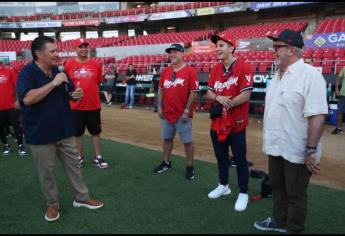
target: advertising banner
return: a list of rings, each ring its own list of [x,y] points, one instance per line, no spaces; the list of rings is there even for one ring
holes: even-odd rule
[[[235,2],[235,4],[227,6],[224,6],[218,7],[214,10],[217,12],[215,12],[216,14],[232,12],[242,11],[246,11],[247,7],[247,4],[246,3],[242,4],[236,4]]]
[[[17,23],[9,22],[0,22],[0,28],[19,28],[19,25]]]
[[[147,19],[148,15],[133,15],[129,16],[122,16],[109,18],[105,18],[105,22],[108,24],[114,24],[126,22],[139,22],[143,21]]]
[[[312,49],[319,48],[344,48],[345,46],[345,32],[337,32],[337,33],[317,34],[310,35],[306,37],[305,44],[307,48],[314,48]]]
[[[215,14],[215,9],[212,7],[205,7],[207,8],[202,8],[196,9],[196,14],[197,16],[210,15]]]
[[[60,58],[71,57],[76,57],[77,55],[78,54],[74,51],[65,51],[63,52],[59,52],[58,54]]]
[[[101,21],[100,19],[80,19],[78,20],[67,20],[63,21],[63,25],[66,26],[86,26],[90,25],[89,26],[93,25],[97,26],[100,25]]]
[[[15,61],[16,59],[16,52],[12,51],[8,51],[6,52],[0,52],[0,59],[1,57],[3,61]]]
[[[271,8],[282,7],[293,6],[305,4],[311,4],[314,2],[252,2],[251,5],[251,9],[254,10],[264,9]]]
[[[149,21],[159,20],[170,19],[179,18],[183,18],[193,16],[195,15],[195,9],[191,9],[187,10],[175,11],[170,12],[156,13],[151,14],[148,18]]]
[[[21,28],[47,28],[58,27],[62,27],[62,22],[60,21],[34,21],[30,22],[21,22]]]
[[[216,49],[214,42],[213,44],[210,40],[206,40],[204,41],[193,41],[192,44],[192,53],[211,53],[215,52],[215,48]]]

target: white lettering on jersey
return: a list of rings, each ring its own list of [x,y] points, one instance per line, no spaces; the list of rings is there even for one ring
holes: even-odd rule
[[[223,88],[229,89],[232,84],[235,84],[237,86],[238,77],[230,77],[226,82],[222,83],[218,81],[217,80],[214,86],[215,91],[217,91],[221,92],[225,89]]]
[[[176,87],[178,85],[184,86],[184,84],[183,84],[185,80],[180,78],[178,78],[174,81],[166,80],[165,79],[163,87],[165,88]]]
[[[8,79],[6,76],[2,75],[0,75],[0,85],[2,83],[6,83]]]

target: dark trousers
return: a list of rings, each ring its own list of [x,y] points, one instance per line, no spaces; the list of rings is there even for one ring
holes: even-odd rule
[[[305,164],[296,164],[286,161],[283,157],[269,156],[269,174],[273,197],[273,217],[277,224],[284,226],[286,226],[289,233],[301,233],[303,232],[307,214],[307,189],[311,175]]]
[[[0,111],[0,139],[3,144],[7,144],[7,140],[5,131],[5,127],[9,125],[13,126],[15,136],[17,140],[18,145],[23,144],[23,134],[20,119],[20,115],[19,110],[12,109],[10,110],[4,110]]]
[[[224,142],[219,142],[217,133],[211,129],[210,134],[218,166],[218,172],[219,176],[220,184],[224,185],[228,185],[229,171],[229,166],[230,162],[229,157],[229,145],[231,149],[235,163],[236,163],[238,185],[241,193],[247,193],[248,190],[249,174],[248,166],[246,158],[246,129],[240,132],[235,134],[229,134],[227,138]]]

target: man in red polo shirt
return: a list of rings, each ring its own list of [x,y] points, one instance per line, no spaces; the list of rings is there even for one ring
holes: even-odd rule
[[[198,94],[199,88],[198,78],[194,68],[186,64],[183,59],[184,53],[184,47],[179,44],[173,44],[165,50],[169,55],[172,65],[166,68],[162,71],[161,78],[159,82],[158,99],[158,114],[161,119],[161,136],[164,140],[163,145],[163,162],[153,170],[156,173],[161,173],[168,170],[172,167],[170,159],[171,153],[173,146],[173,141],[176,131],[179,133],[181,141],[184,145],[186,155],[187,165],[186,173],[185,177],[189,180],[195,179],[194,169],[192,165],[194,157],[194,145],[192,141],[192,118],[193,114],[192,105]]]
[[[246,157],[246,128],[248,124],[249,100],[253,86],[253,73],[249,65],[240,59],[235,58],[233,55],[236,45],[235,40],[226,33],[221,35],[213,35],[210,40],[216,44],[216,56],[221,62],[212,67],[208,84],[207,97],[215,102],[220,111],[212,119],[210,135],[218,165],[219,184],[215,189],[208,194],[208,198],[214,199],[231,193],[228,183],[229,169],[229,145],[230,145],[237,170],[238,185],[240,189],[239,195],[235,205],[235,211],[242,211],[246,209],[248,201],[248,192],[249,172]]]
[[[102,80],[102,67],[97,61],[89,57],[88,42],[84,39],[77,39],[75,43],[76,53],[77,51],[77,57],[66,62],[65,67],[66,72],[73,82],[76,87],[80,86],[84,92],[84,97],[76,102],[70,101],[71,108],[74,112],[76,117],[76,140],[77,148],[80,154],[79,158],[81,167],[85,164],[82,150],[83,145],[82,138],[86,127],[91,135],[95,154],[93,164],[100,168],[106,168],[110,166],[108,164],[100,154],[100,143],[101,123],[101,118],[100,114],[101,106],[99,92],[99,85]]]
[[[10,151],[10,146],[7,142],[7,138],[6,136],[5,129],[8,125],[12,125],[14,129],[15,136],[17,140],[18,146],[18,153],[21,157],[27,154],[23,145],[23,135],[19,117],[18,112],[19,105],[16,99],[16,82],[17,78],[15,73],[9,68],[5,66],[0,62],[0,138],[2,143],[4,144],[2,154],[3,156],[9,155]]]

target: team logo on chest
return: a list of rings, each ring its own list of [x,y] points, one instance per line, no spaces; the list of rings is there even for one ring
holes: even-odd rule
[[[177,79],[173,81],[167,80],[164,81],[164,88],[176,87],[178,85],[184,86],[184,83],[185,79],[177,78]]]
[[[0,84],[8,82],[7,81],[7,77],[1,74],[0,75]]]
[[[73,74],[76,79],[91,79],[93,75],[93,73],[90,69],[86,68],[85,68],[81,67],[83,68],[78,68]]]
[[[221,92],[225,89],[229,89],[233,84],[237,86],[238,77],[228,77],[230,78],[226,81],[222,83],[223,82],[217,81],[216,80],[214,87],[215,91],[217,91]]]

